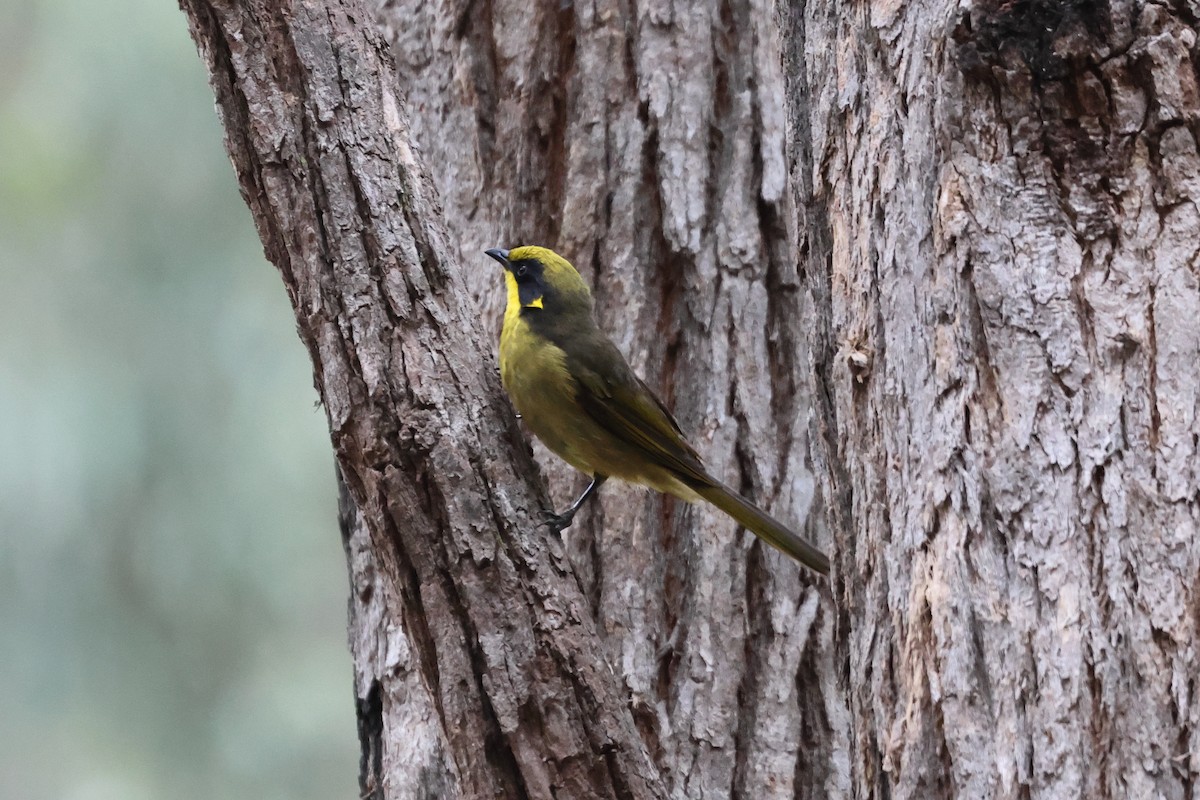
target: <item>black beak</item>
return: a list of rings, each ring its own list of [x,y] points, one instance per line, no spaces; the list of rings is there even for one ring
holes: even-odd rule
[[[485,251],[485,254],[496,260],[498,262],[507,270],[509,266],[508,258],[509,254],[509,250],[498,248],[494,248]]]

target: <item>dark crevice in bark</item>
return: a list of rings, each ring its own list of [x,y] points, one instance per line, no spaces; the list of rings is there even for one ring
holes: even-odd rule
[[[383,709],[381,693],[381,684],[376,680],[371,682],[367,695],[356,699],[356,712],[360,751],[359,786],[361,800],[383,800],[384,775],[382,770],[383,724]]]
[[[567,155],[569,147],[568,137],[570,129],[572,97],[572,88],[575,84],[576,16],[570,3],[562,3],[552,21],[557,27],[553,40],[556,44],[547,48],[548,52],[557,53],[558,63],[548,71],[553,81],[546,91],[550,108],[548,124],[542,133],[546,150],[546,196],[543,206],[549,226],[545,233],[544,241],[558,243],[564,221],[562,217],[567,188]]]
[[[785,270],[780,254],[769,252],[764,276],[767,292],[767,312],[768,324],[767,351],[769,368],[771,412],[776,438],[780,443],[775,464],[775,485],[763,489],[776,497],[789,483],[789,464],[798,450],[806,449],[805,443],[797,442],[793,435],[794,425],[800,410],[799,392],[804,391],[799,384],[797,373],[803,362],[802,344],[793,338],[794,326],[790,323],[801,315],[800,302],[795,284],[785,280],[782,274]],[[758,204],[759,226],[764,242],[786,241],[786,226],[775,205],[760,200]],[[756,157],[756,185],[760,185],[762,168],[761,157]],[[759,152],[759,143],[754,148]]]
[[[770,623],[761,619],[769,610],[757,615],[754,610],[764,609],[769,599],[763,585],[769,580],[768,569],[761,546],[752,547],[747,559],[744,586],[744,608],[747,614],[747,630],[743,640],[742,669],[737,691],[737,708],[739,712],[733,738],[734,767],[732,779],[732,797],[736,800],[749,800],[759,795],[755,787],[750,785],[748,743],[754,740],[754,730],[758,715],[758,707],[754,700],[757,694],[760,675],[765,674],[773,667],[761,657],[769,649]]]
[[[692,263],[683,255],[673,251],[662,230],[664,211],[659,172],[659,139],[656,125],[650,120],[647,108],[645,141],[643,146],[641,184],[647,191],[646,206],[651,212],[646,222],[650,232],[648,246],[652,261],[660,266],[652,272],[653,288],[659,304],[653,331],[658,334],[655,346],[650,348],[650,364],[654,363],[655,355],[660,355],[657,377],[648,372],[644,377],[672,413],[679,416],[675,388],[681,366],[690,363],[684,337],[686,305],[681,299],[686,276]],[[690,515],[685,505],[664,494],[653,501],[658,510],[657,529],[664,557],[663,592],[664,622],[668,630],[673,630],[682,616],[689,578],[685,555],[695,543],[682,532]],[[676,658],[661,659],[659,677],[673,684]]]
[[[378,680],[372,679],[364,696],[356,692],[355,701],[356,721],[360,750],[359,777],[360,797],[366,800],[382,800],[383,772],[382,768],[383,724],[382,686]],[[359,514],[339,468],[334,470],[338,491],[338,522],[344,551],[347,561],[350,594],[347,605],[348,621],[351,627],[356,623],[356,608],[368,606],[373,596],[373,586],[368,584],[360,588],[355,585],[353,554],[351,550],[351,539],[359,522]]]
[[[604,789],[600,796],[610,795],[620,800],[637,800],[641,796],[634,790],[633,783],[626,767],[627,761],[617,756],[638,757],[636,753],[621,754],[619,745],[610,738],[601,720],[585,713],[583,720],[583,728],[591,748],[591,755],[603,757],[604,769],[599,768],[600,762],[596,762],[592,771],[600,779],[592,784]],[[583,668],[580,659],[594,659],[594,654],[567,653],[552,648],[548,654],[561,668],[562,672],[569,677],[568,684],[578,707],[587,711],[597,708],[599,699],[591,692],[587,681],[578,679],[581,674],[593,671],[604,666],[592,663]]]
[[[711,41],[713,78],[712,89],[712,103],[707,125],[706,164],[708,179],[704,181],[704,208],[702,228],[709,228],[718,219],[721,197],[729,181],[729,172],[734,162],[733,148],[737,138],[751,132],[738,130],[738,120],[734,115],[735,109],[733,95],[737,91],[739,79],[737,68],[742,57],[732,43],[735,37],[734,11],[730,0],[717,0],[717,17],[711,29]],[[718,264],[718,269],[740,266]]]
[[[480,163],[504,163],[503,154],[497,152],[496,132],[496,120],[501,91],[498,85],[500,72],[494,34],[493,3],[481,2],[482,12],[468,16],[467,36],[481,56],[471,60],[469,65],[474,93],[474,107]],[[495,185],[493,178],[500,177],[503,181],[504,175],[490,170],[482,173],[481,193],[506,190],[505,185]],[[511,238],[517,231],[509,229],[497,233]]]
[[[835,748],[832,723],[828,716],[822,694],[816,689],[822,682],[816,647],[808,647],[805,651],[796,676],[796,696],[799,704],[801,722],[795,774],[795,797],[816,800],[827,797],[826,782],[831,771],[832,757]],[[813,626],[815,632],[824,625],[824,610],[818,610]]]
[[[1147,359],[1152,366],[1148,371],[1148,403],[1150,415],[1149,442],[1153,449],[1158,450],[1162,424],[1158,393],[1158,370],[1156,365],[1159,364],[1157,327],[1155,318],[1156,298],[1156,286],[1152,281],[1148,287],[1149,301],[1147,305],[1147,340],[1146,345]],[[1150,473],[1152,478],[1158,481],[1158,459],[1152,459],[1150,463]]]
[[[448,567],[438,564],[440,589],[451,610],[451,620],[457,624],[471,667],[472,693],[480,703],[479,728],[474,732],[483,739],[484,753],[460,754],[468,758],[483,758],[491,767],[486,774],[495,781],[503,796],[521,799],[530,798],[522,766],[512,747],[511,734],[503,732],[484,677],[490,674],[485,656],[481,651],[479,638],[468,599],[463,596]],[[428,649],[436,651],[436,644]],[[434,697],[441,697],[440,690]]]
[[[439,717],[446,720],[438,658],[438,642],[429,625],[429,616],[426,611],[422,594],[425,582],[419,569],[431,554],[425,548],[421,548],[419,554],[410,547],[406,547],[406,538],[396,524],[396,518],[392,512],[382,516],[386,526],[385,540],[395,553],[394,566],[399,575],[401,608],[400,613],[401,622],[415,652],[424,685],[428,687]],[[437,590],[445,594],[449,589],[443,583]],[[386,498],[379,498],[382,502],[386,505]]]

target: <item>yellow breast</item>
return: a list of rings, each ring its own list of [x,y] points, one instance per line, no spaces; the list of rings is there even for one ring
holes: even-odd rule
[[[573,385],[566,366],[566,355],[562,350],[532,330],[520,316],[518,307],[518,313],[506,312],[500,340],[500,365],[502,381],[517,410],[523,417],[532,418],[551,411],[547,406],[558,406],[567,399],[573,399]]]
[[[574,454],[572,440],[587,423],[579,417],[581,413],[576,404],[574,382],[567,369],[566,354],[557,346],[533,330],[521,314],[521,306],[512,277],[507,275],[509,285],[508,300],[500,342],[500,365],[502,382],[516,409],[530,430],[554,452],[580,469],[588,468]]]

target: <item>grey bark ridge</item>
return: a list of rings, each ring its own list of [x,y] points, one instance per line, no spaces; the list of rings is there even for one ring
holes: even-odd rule
[[[1197,569],[1200,565],[1197,394],[1200,347],[1197,84],[1196,9],[1116,0],[1110,3],[878,3],[853,15],[834,5],[779,8],[789,47],[789,108],[797,145],[796,179],[806,288],[813,298],[814,456],[844,581],[838,588],[853,724],[851,775],[856,794],[909,798],[1186,798],[1200,791],[1200,701],[1197,695]]]

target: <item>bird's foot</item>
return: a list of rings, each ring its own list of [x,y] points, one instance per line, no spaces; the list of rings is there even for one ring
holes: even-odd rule
[[[570,512],[562,514],[559,514],[549,509],[542,509],[540,511],[544,524],[556,533],[561,533],[572,524],[574,513]]]

